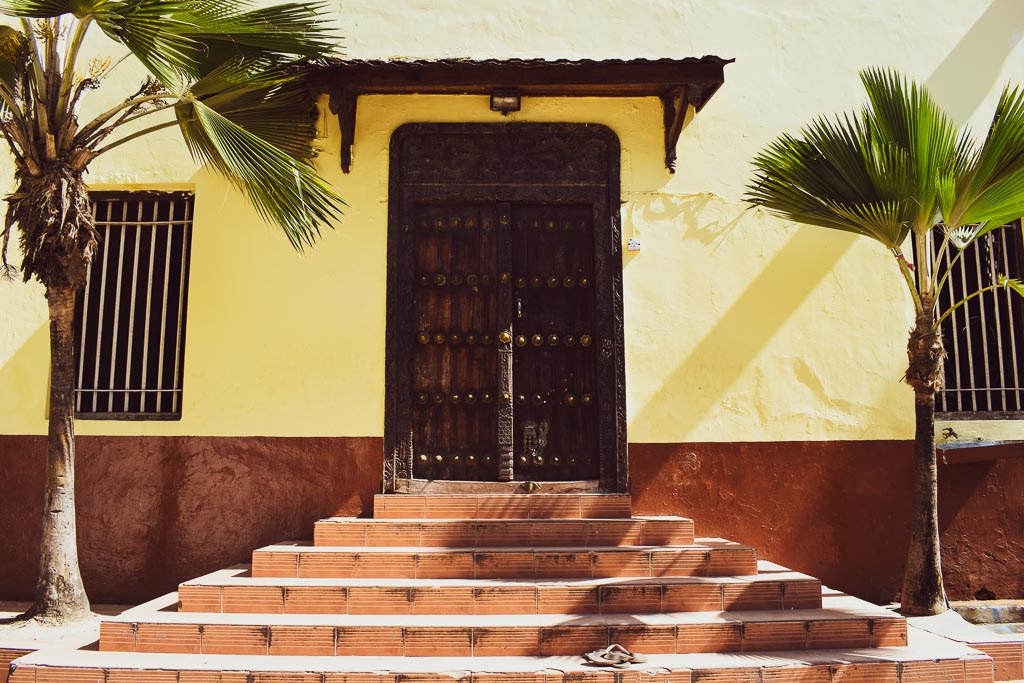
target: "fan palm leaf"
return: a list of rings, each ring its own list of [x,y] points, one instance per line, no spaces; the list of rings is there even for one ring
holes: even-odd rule
[[[316,135],[315,123],[318,112],[304,78],[307,69],[300,65],[275,65],[265,60],[238,57],[221,64],[191,86],[191,95],[230,120],[296,159],[308,159],[314,155],[310,142]]]
[[[234,1],[227,2],[208,2],[194,3],[181,16],[182,20],[192,24],[194,32],[187,34],[204,44],[209,61],[219,54],[267,55],[268,52],[312,59],[328,55],[337,49],[338,40],[321,15],[327,6],[322,3],[287,3],[264,8],[250,9],[251,3]]]
[[[85,28],[92,22],[131,51],[163,85],[142,90],[137,96],[71,134],[76,145],[90,147],[89,160],[166,124],[119,136],[118,127],[176,102],[175,115],[191,153],[242,189],[265,219],[278,223],[296,249],[312,243],[344,203],[316,174],[310,162],[315,153],[310,144],[315,135],[316,104],[304,81],[305,62],[333,52],[337,41],[321,19],[322,4],[290,3],[262,8],[244,0],[2,0],[0,10],[22,18],[46,19],[72,14]],[[11,29],[0,35],[0,96],[14,74],[18,31]],[[9,45],[12,59],[4,60],[4,45]],[[99,147],[106,137],[113,136],[113,142]]]
[[[188,82],[202,76],[201,66],[212,55],[226,59],[235,54],[260,55],[274,54],[313,58],[329,53],[336,48],[337,41],[321,18],[322,4],[289,3],[266,8],[254,8],[252,3],[245,0],[56,0],[3,0],[0,4],[0,12],[13,16],[43,19],[69,15],[85,21],[95,21],[108,37],[123,44],[172,92],[182,94]]]
[[[291,244],[297,249],[310,245],[320,236],[321,226],[330,224],[341,201],[332,188],[318,176],[312,166],[297,160],[198,100],[191,100],[175,108],[187,145],[195,158],[209,164],[243,191],[264,218],[281,226]]]
[[[987,222],[993,229],[1024,215],[1024,90],[1006,87],[1002,93],[986,138],[964,173],[964,188],[955,200],[952,219],[954,225],[971,224]]]
[[[854,115],[831,119],[819,118],[801,130],[801,137],[782,135],[766,147],[753,161],[757,173],[748,188],[748,201],[786,219],[870,237],[890,248],[895,248],[904,241],[908,232],[908,202],[898,200],[891,187],[878,182],[885,170],[899,165],[899,156],[872,145],[867,121]]]
[[[967,161],[962,156],[967,144],[949,118],[937,105],[926,90],[893,71],[875,68],[862,71],[861,78],[869,99],[869,107],[866,114],[871,124],[872,146],[882,154],[897,154],[905,161],[901,167],[885,169],[875,181],[880,184],[894,183],[890,191],[907,198],[914,208],[911,218],[911,228],[916,231],[927,231],[935,224],[937,215],[941,215],[941,204],[936,179],[955,177],[964,167]]]
[[[173,92],[180,92],[187,79],[198,77],[198,65],[202,51],[202,44],[187,34],[194,28],[179,16],[187,13],[196,0],[4,0],[0,5],[0,13],[25,18],[49,19],[69,14],[82,21],[95,22],[109,38],[126,46],[142,64]]]
[[[277,58],[235,58],[209,69],[208,74],[194,82],[189,89],[190,95],[175,106],[175,115],[190,152],[198,161],[209,164],[243,191],[264,218],[280,225],[293,246],[299,249],[312,244],[343,203],[331,187],[318,178],[310,162],[315,153],[309,142],[315,137],[316,106],[304,79],[304,71],[298,65],[278,63]]]
[[[924,90],[891,71],[870,68],[860,75],[870,101],[860,114],[817,119],[803,129],[799,137],[782,135],[753,160],[757,173],[748,189],[748,201],[793,220],[822,225],[822,221],[808,221],[804,210],[809,200],[792,203],[794,195],[808,195],[838,218],[830,227],[871,237],[890,249],[899,248],[911,230],[928,230],[936,223],[936,217],[952,210],[957,178],[968,165],[966,138],[957,134],[955,127]]]

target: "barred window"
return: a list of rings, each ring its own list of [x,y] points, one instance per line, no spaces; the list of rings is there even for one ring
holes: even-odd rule
[[[191,193],[93,193],[91,197],[100,243],[76,309],[76,414],[87,419],[180,419],[193,201]]]
[[[1024,302],[1017,293],[999,288],[975,297],[952,313],[943,324],[942,333],[947,356],[943,366],[943,387],[936,396],[936,411],[952,417],[969,415],[973,417],[1021,417],[1024,413]],[[1024,276],[1024,243],[1020,220],[983,236],[966,249],[952,269],[940,294],[939,311],[946,311],[956,302],[979,289],[996,283],[1001,275],[1019,278]],[[945,259],[947,268],[957,250],[951,248]],[[943,236],[937,233],[933,256]]]

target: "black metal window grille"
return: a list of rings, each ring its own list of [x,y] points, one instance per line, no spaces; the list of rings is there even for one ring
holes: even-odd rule
[[[954,416],[968,414],[979,417],[1017,417],[1024,414],[1024,303],[1018,294],[1001,288],[976,296],[951,314],[943,324],[942,331],[947,356],[943,366],[943,387],[936,396],[936,411]],[[997,283],[999,276],[1020,277],[1024,274],[1024,243],[1020,220],[1002,229],[991,232],[969,246],[952,269],[940,294],[940,311],[946,311],[957,301],[981,288]],[[929,258],[934,258],[944,236],[938,233]],[[957,250],[951,246],[944,257],[946,269]]]
[[[92,200],[96,227],[101,239],[83,291],[77,303],[76,316],[77,345],[76,412],[79,417],[97,419],[179,419],[181,415],[183,364],[193,201],[191,193],[93,193]]]

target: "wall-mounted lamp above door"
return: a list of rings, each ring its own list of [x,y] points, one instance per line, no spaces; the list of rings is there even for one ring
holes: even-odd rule
[[[521,110],[521,97],[518,93],[509,91],[496,91],[491,94],[490,101],[490,110],[499,112],[504,115]]]

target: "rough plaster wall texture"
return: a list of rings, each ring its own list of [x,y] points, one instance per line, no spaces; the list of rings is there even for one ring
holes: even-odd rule
[[[988,594],[1003,598],[1020,598],[1024,593],[1024,539],[1021,532],[1024,515],[1024,459],[1018,458],[948,466],[940,470],[940,522],[942,526],[944,574],[951,593],[981,598]],[[1020,449],[1019,445],[1002,447]]]
[[[79,536],[83,571],[89,593],[96,601],[139,602],[174,589],[178,582],[243,560],[254,547],[282,540],[308,538],[315,519],[332,514],[369,515],[382,468],[380,439],[132,437],[85,437],[80,440],[78,478]],[[700,535],[723,535],[755,546],[761,556],[824,579],[826,584],[868,599],[888,601],[899,588],[908,534],[909,502],[904,494],[910,480],[911,446],[908,442],[840,441],[835,442],[656,444],[635,444],[630,448],[635,513],[693,515]],[[947,587],[952,598],[970,598],[983,589],[1003,598],[1024,594],[1024,552],[1018,532],[1024,508],[1024,460],[1009,459],[996,462],[943,466],[940,475],[940,520]],[[31,597],[37,559],[42,456],[46,437],[0,437],[0,479],[7,494],[0,497],[0,547],[9,550],[0,564],[0,600]]]
[[[757,548],[759,556],[822,579],[825,584],[869,600],[887,602],[900,590],[909,535],[912,444],[900,441],[837,441],[833,442],[750,443],[632,444],[630,454],[634,514],[680,514],[694,517],[698,534],[734,538]],[[984,589],[1003,599],[1024,595],[1024,549],[1020,536],[1020,520],[1024,510],[1024,460],[1014,459],[940,467],[939,483],[940,528],[946,589],[951,599],[970,599]]]
[[[383,450],[379,439],[129,438],[80,437],[76,481],[80,553],[84,581],[93,601],[140,602],[174,589],[179,582],[235,563],[249,562],[251,549],[284,540],[309,539],[314,521],[333,514],[353,516],[372,509],[372,495],[379,490]],[[45,452],[45,437],[1,437],[0,482],[7,493],[0,497],[0,546],[5,553],[0,565],[0,600],[30,598],[35,580],[41,511],[42,468],[38,466]]]
[[[514,121],[596,121],[610,126],[623,140],[623,232],[643,238],[643,251],[626,262],[627,353],[632,441],[779,440],[910,437],[909,391],[899,385],[908,312],[890,259],[872,244],[784,223],[746,210],[739,200],[752,154],[778,131],[795,128],[814,114],[857,105],[862,100],[855,70],[868,64],[891,64],[926,78],[966,113],[989,110],[999,84],[1024,67],[1018,44],[1024,16],[1010,0],[953,3],[939,14],[925,1],[848,3],[743,1],[706,3],[667,0],[627,3],[597,2],[375,2],[347,0],[337,21],[351,57],[512,56],[574,57],[687,56],[713,53],[739,60],[727,68],[726,85],[682,135],[679,173],[670,177],[662,166],[660,104],[654,99],[604,100],[527,99]],[[195,170],[173,131],[97,163],[90,180],[102,187],[121,184],[194,185],[197,193],[183,420],[175,423],[79,423],[84,434],[375,435],[382,434],[385,249],[388,143],[392,130],[409,121],[503,121],[480,97],[362,97],[353,174],[338,171],[338,129],[333,117],[325,117],[320,166],[350,204],[339,231],[327,233],[319,248],[300,257],[222,180]],[[0,433],[44,433],[46,359],[45,308],[36,286],[4,285],[0,345],[0,386],[15,388],[0,394]],[[124,70],[118,77],[134,85],[138,73]]]
[[[901,435],[906,417],[892,407],[904,403],[907,391],[900,384],[903,341],[900,335],[881,336],[877,330],[899,329],[904,309],[891,301],[891,292],[901,284],[884,271],[889,262],[873,244],[811,228],[784,229],[767,216],[711,195],[638,195],[624,205],[624,233],[642,236],[643,252],[626,260],[627,362],[631,439],[639,441],[718,441],[758,424],[760,441],[844,438],[891,438]],[[868,313],[877,327],[864,321],[850,322]]]

